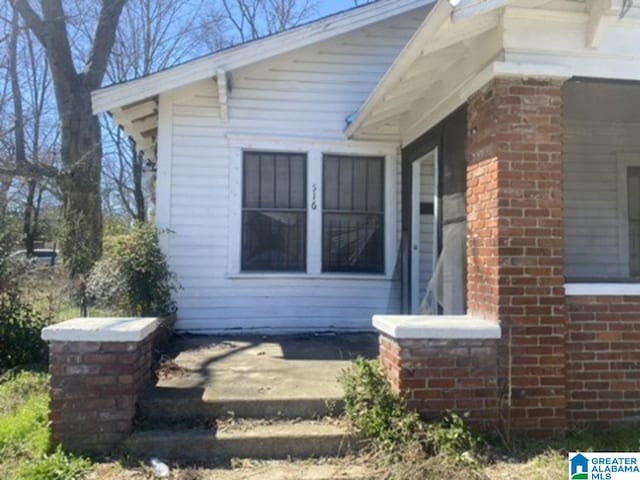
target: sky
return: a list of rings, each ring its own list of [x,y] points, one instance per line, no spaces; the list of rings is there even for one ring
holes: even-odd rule
[[[324,16],[339,11],[345,10],[354,7],[354,0],[320,0],[319,12],[320,16]]]

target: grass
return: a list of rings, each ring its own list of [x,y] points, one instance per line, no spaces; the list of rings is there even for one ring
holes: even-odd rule
[[[51,445],[48,418],[48,375],[41,373],[24,371],[7,376],[0,380],[0,478],[8,480],[73,480],[83,478],[85,473],[91,469],[92,465],[88,460],[64,454],[60,449],[52,450]]]

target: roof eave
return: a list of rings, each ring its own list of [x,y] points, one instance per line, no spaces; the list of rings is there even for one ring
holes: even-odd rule
[[[146,77],[107,87],[92,92],[93,114],[101,113],[206,79],[215,77],[219,69],[230,71],[328,39],[431,4],[437,0],[382,0],[359,8],[334,15],[309,24],[258,40],[237,46],[151,75]]]
[[[436,4],[429,12],[422,24],[415,33],[379,82],[376,87],[362,106],[358,112],[354,120],[346,127],[345,132],[346,138],[351,138],[365,121],[368,115],[384,97],[409,65],[412,63],[414,54],[419,51],[428,39],[441,24],[449,18],[454,10],[448,0],[437,0]]]

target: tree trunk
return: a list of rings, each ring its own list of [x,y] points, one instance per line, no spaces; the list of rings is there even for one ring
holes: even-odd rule
[[[137,151],[136,144],[132,145],[133,175],[133,184],[136,214],[136,219],[140,222],[146,222],[146,208],[143,187],[143,179],[144,157]]]
[[[64,236],[61,248],[62,255],[69,263],[72,275],[87,272],[95,261],[100,257],[102,249],[101,175],[102,151],[100,126],[98,118],[92,114],[90,91],[80,81],[77,90],[71,95],[65,98],[63,104],[65,108],[59,108],[61,120],[61,146],[63,171],[59,178],[64,202]]]
[[[33,256],[35,245],[36,227],[34,224],[34,203],[37,183],[34,179],[30,179],[27,183],[27,188],[28,188],[23,217],[23,224],[24,244],[27,254],[29,257]]]

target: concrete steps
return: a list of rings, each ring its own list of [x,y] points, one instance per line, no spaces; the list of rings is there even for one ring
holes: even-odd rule
[[[282,421],[260,422],[242,421],[238,423],[230,422],[218,428],[195,428],[189,429],[167,428],[135,432],[125,443],[128,453],[140,458],[158,457],[173,462],[223,462],[235,458],[270,459],[336,457],[343,456],[357,447],[357,439],[345,426],[333,421],[307,421],[294,422]]]
[[[342,462],[341,457],[357,450],[361,443],[339,418],[343,411],[343,390],[337,378],[357,355],[368,355],[377,351],[377,337],[368,335],[333,337],[307,335],[291,337],[265,337],[226,339],[214,337],[185,337],[174,341],[158,371],[159,382],[138,400],[137,430],[126,442],[126,448],[133,458],[147,459],[157,457],[171,464],[188,465],[230,465],[230,459],[245,459],[259,461],[298,459],[297,465],[319,458]]]
[[[153,388],[146,393],[139,401],[140,410],[142,414],[144,422],[154,423],[179,422],[195,418],[210,419],[233,417],[238,418],[248,418],[311,419],[340,416],[344,409],[344,403],[341,397],[328,395],[321,398],[296,397],[282,398],[243,398],[223,397],[212,395],[201,389]]]

